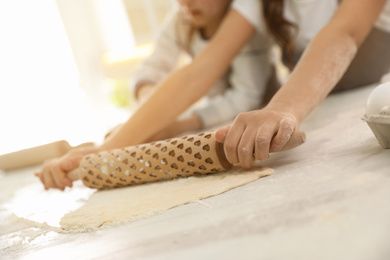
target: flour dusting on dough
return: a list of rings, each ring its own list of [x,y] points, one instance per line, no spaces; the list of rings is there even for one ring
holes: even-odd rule
[[[144,184],[117,189],[98,191],[91,196],[85,205],[73,212],[67,214],[62,218],[60,223],[63,232],[83,232],[95,230],[104,227],[115,226],[156,215],[174,207],[203,199],[220,194],[229,190],[246,184],[265,176],[271,175],[275,170],[268,168],[256,168],[248,171],[238,168],[234,168],[227,172],[203,176],[196,176],[168,181]]]

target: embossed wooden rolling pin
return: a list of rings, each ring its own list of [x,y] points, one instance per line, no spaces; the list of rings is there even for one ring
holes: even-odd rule
[[[80,164],[79,168],[69,173],[68,177],[73,180],[81,179],[85,185],[92,188],[105,189],[157,181],[202,174],[223,172],[233,167],[227,160],[223,151],[223,145],[215,140],[215,136],[213,132],[208,132],[161,141],[91,154],[83,158]],[[305,134],[302,132],[295,132],[283,150],[287,150],[295,147],[305,142]]]

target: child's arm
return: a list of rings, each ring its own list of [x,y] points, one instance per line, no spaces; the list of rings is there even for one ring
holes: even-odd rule
[[[234,10],[230,10],[216,33],[211,41],[199,55],[195,57],[192,63],[174,72],[155,88],[147,99],[140,103],[129,120],[114,133],[109,136],[103,144],[92,152],[117,148],[138,144],[143,142],[171,124],[179,115],[193,103],[207,93],[212,86],[225,71],[235,56],[250,38],[254,35],[255,29],[244,17]],[[67,186],[71,186],[71,182],[66,173],[77,168],[81,159],[80,155],[84,155],[90,151],[77,151],[77,154],[69,153],[62,157],[47,163],[40,172],[35,175],[40,178],[46,188],[58,188],[63,189]],[[185,85],[185,91],[182,90]]]
[[[236,119],[230,128],[225,128],[218,131],[217,136],[220,141],[225,141],[225,150],[228,160],[232,163],[238,163],[247,168],[252,166],[253,160],[253,151],[255,151],[255,159],[264,160],[268,158],[270,147],[274,150],[281,149],[289,139],[294,130],[298,128],[303,119],[326,97],[342,76],[354,57],[359,47],[365,39],[384,6],[386,0],[344,0],[330,22],[320,31],[307,48],[303,56],[292,73],[288,81],[273,98],[269,104],[264,109],[241,114]]]
[[[207,93],[212,86],[225,71],[234,57],[255,32],[254,27],[235,10],[230,10],[214,37],[201,53],[188,65],[180,69],[173,73],[160,84],[155,89],[148,99],[141,103],[136,109],[134,113],[131,117],[115,135],[110,136],[107,140],[100,148],[104,150],[109,149],[132,145],[143,142],[170,124],[185,110],[192,104]],[[185,85],[185,91],[182,90]]]

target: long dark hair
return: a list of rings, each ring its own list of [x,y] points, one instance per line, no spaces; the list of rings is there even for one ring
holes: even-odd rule
[[[283,14],[284,6],[284,0],[261,0],[263,7],[263,14],[266,25],[267,32],[274,38],[277,43],[281,48],[284,56],[289,64],[291,69],[294,64],[294,51],[295,37],[298,27],[293,23],[289,21],[285,18]],[[184,38],[178,34],[176,35],[179,40],[180,44],[186,51],[190,52],[190,48],[194,34],[196,30],[181,14],[178,23],[176,23],[177,27],[180,24],[186,24],[187,28],[187,35],[184,36]],[[176,28],[176,34],[180,29]]]
[[[283,55],[287,58],[290,68],[294,65],[294,45],[297,26],[286,19],[283,14],[284,6],[284,0],[262,0],[263,8],[263,14],[266,25],[267,32],[272,36],[282,49]]]

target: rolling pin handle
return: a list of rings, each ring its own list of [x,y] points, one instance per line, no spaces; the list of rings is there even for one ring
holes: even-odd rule
[[[285,145],[280,151],[286,151],[294,148],[306,142],[306,135],[304,132],[300,131],[294,131],[289,140]],[[270,152],[278,152],[271,149],[270,148]]]

